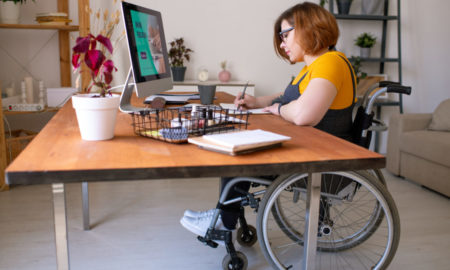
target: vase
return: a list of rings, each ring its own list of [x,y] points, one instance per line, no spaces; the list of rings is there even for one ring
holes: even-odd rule
[[[221,70],[223,71],[219,72],[218,77],[221,82],[225,82],[224,83],[229,81],[231,77],[231,73],[230,72],[226,70]]]
[[[373,15],[382,15],[384,14],[383,10],[384,6],[384,0],[362,0],[361,6],[361,10],[362,14]]]
[[[350,9],[352,2],[352,0],[336,0],[337,2],[338,13],[341,14],[349,14]]]
[[[8,24],[19,24],[20,12],[21,3],[15,3],[12,1],[7,1],[5,2],[1,1],[0,4],[0,15],[1,23]]]
[[[75,109],[82,140],[95,141],[112,139],[114,136],[114,132],[117,112],[119,107],[120,99],[120,95],[115,95],[103,97],[93,97],[99,94],[79,94],[72,97],[72,104],[74,109]]]
[[[361,47],[360,50],[360,57],[363,58],[369,58],[370,56],[371,48],[365,48]]]
[[[184,81],[185,74],[186,70],[186,67],[176,67],[172,66],[171,68],[172,72],[173,81]]]

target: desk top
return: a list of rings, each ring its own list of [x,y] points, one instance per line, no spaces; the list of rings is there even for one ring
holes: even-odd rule
[[[231,156],[203,150],[192,144],[172,144],[135,135],[132,128],[130,115],[118,112],[114,139],[105,141],[85,141],[81,139],[73,105],[68,101],[6,170],[7,184],[33,184],[130,180],[207,177],[216,176],[244,176],[302,172],[340,171],[385,167],[385,159],[382,155],[375,153],[311,127],[296,126],[274,115],[250,115],[248,129],[262,129],[293,137],[290,141],[283,143],[282,147],[239,156]],[[217,102],[232,102],[233,96],[219,92]],[[136,98],[131,102],[142,105],[142,100]]]

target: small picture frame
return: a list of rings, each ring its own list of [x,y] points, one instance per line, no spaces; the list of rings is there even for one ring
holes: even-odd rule
[[[357,86],[356,96],[360,98],[363,97],[367,90],[374,84],[378,82],[388,80],[388,78],[387,74],[368,74],[364,79],[360,79],[360,80]],[[387,93],[385,93],[381,95],[380,94],[379,98],[388,98],[388,97]],[[373,90],[373,92],[369,95],[370,97],[374,91],[378,90],[378,88]]]

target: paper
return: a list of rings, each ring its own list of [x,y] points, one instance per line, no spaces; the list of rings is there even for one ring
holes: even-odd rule
[[[242,146],[248,146],[264,144],[269,143],[275,143],[290,140],[290,137],[259,129],[255,130],[250,130],[234,132],[219,134],[208,135],[204,135],[203,138],[208,141],[228,147],[233,149],[233,150]]]
[[[270,114],[270,112],[263,111],[263,108],[260,108],[256,109],[242,110],[242,112],[249,112],[253,114]],[[230,103],[220,103],[220,105],[223,109],[227,109],[231,110],[230,113],[232,113],[235,109],[237,112],[237,108],[234,104]]]

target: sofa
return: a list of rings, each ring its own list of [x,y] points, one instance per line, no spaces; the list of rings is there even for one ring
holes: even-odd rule
[[[404,177],[421,185],[438,192],[450,198],[450,98],[440,104],[433,113],[411,114],[402,114],[394,115],[390,118],[387,147],[387,170],[395,175]]]

